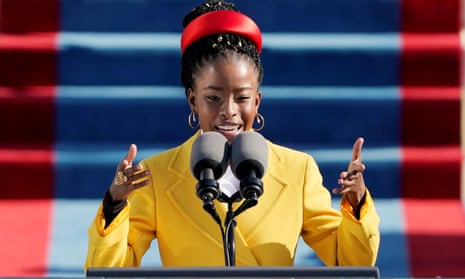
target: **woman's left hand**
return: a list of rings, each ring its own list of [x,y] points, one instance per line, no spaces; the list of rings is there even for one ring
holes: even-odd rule
[[[350,203],[353,207],[357,207],[362,199],[366,192],[366,186],[364,182],[363,173],[366,168],[362,161],[362,156],[361,152],[364,141],[364,138],[360,137],[354,142],[353,148],[353,154],[347,170],[340,173],[340,177],[338,180],[338,184],[342,187],[333,189],[333,193],[345,195]]]

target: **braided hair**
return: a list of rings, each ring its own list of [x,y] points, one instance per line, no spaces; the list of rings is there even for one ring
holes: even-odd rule
[[[182,56],[181,81],[185,89],[186,97],[189,89],[193,88],[194,82],[194,73],[200,69],[203,65],[220,57],[225,57],[230,54],[249,57],[254,64],[259,74],[258,81],[261,85],[263,78],[263,68],[257,48],[249,39],[232,33],[222,33],[212,35],[199,39],[186,48]],[[208,0],[191,10],[184,18],[182,23],[184,29],[192,21],[199,16],[209,12],[218,11],[239,11],[233,3],[226,2],[219,0]]]

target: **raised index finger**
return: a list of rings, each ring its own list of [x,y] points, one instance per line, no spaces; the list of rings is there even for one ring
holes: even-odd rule
[[[124,158],[120,163],[118,166],[118,170],[121,171],[127,168],[128,167],[132,166],[132,164],[135,159],[137,152],[137,147],[135,144],[131,144],[129,148],[128,152]]]
[[[361,163],[362,157],[362,147],[364,142],[364,138],[362,137],[358,137],[360,138],[357,138],[353,146],[353,150],[352,161],[359,160]]]
[[[134,161],[137,154],[137,146],[135,144],[131,144],[128,151],[127,156],[126,154],[125,160],[127,160],[129,164],[132,164],[133,160]]]

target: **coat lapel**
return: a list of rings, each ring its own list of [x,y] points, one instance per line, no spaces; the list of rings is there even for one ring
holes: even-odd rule
[[[275,151],[272,144],[268,142],[268,148],[269,152],[268,159],[268,167],[262,180],[263,182],[263,195],[260,197],[256,206],[249,209],[243,213],[238,218],[238,223],[242,224],[240,227],[242,236],[244,237],[247,242],[252,237],[254,233],[260,229],[260,224],[263,222],[268,222],[275,218],[267,218],[267,215],[272,214],[272,208],[276,207],[277,204],[281,195],[288,186],[288,182],[277,176],[276,171],[282,167],[283,161]]]
[[[177,177],[171,186],[167,188],[167,193],[173,204],[185,217],[187,222],[197,229],[201,237],[210,241],[220,249],[223,250],[223,241],[219,226],[207,212],[203,208],[202,201],[196,196],[196,189],[197,181],[190,172],[190,154],[193,143],[200,133],[198,132],[182,145],[167,166],[167,170]],[[239,265],[258,265],[258,264],[248,244],[248,238],[259,225],[259,224],[270,211],[286,184],[286,183],[273,176],[273,170],[280,165],[281,161],[271,149],[269,143],[269,167],[263,179],[264,187],[264,194],[259,200],[258,205],[244,212],[237,217],[237,224],[235,236],[236,248],[236,263]],[[215,200],[215,205],[218,213],[223,223],[227,210],[226,205]],[[239,202],[234,204],[237,206],[242,202]],[[247,217],[249,214],[249,218],[242,218],[242,216]]]

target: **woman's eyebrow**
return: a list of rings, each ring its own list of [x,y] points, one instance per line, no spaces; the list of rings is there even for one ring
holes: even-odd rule
[[[218,91],[222,91],[225,89],[219,86],[209,85],[207,86],[206,86],[202,89],[208,89]]]

